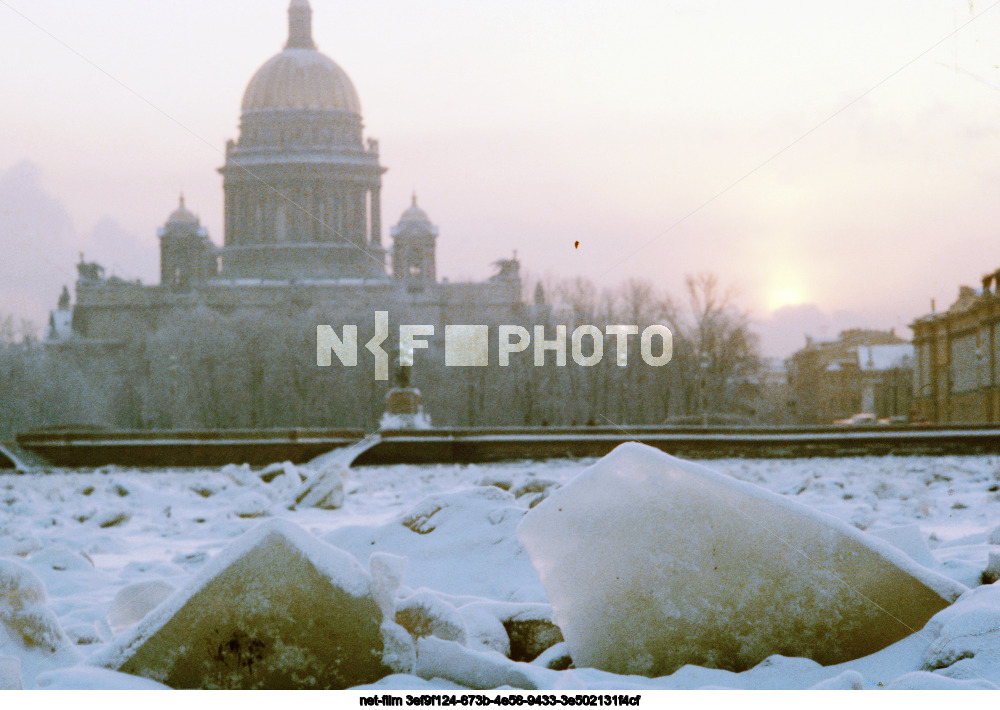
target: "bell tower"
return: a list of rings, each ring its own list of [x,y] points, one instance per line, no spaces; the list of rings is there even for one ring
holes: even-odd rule
[[[163,228],[158,230],[161,252],[161,284],[176,290],[185,290],[192,285],[217,275],[218,267],[216,249],[209,239],[206,229],[200,225],[199,219],[184,206],[184,195],[180,195],[178,208],[172,212]]]
[[[436,283],[436,241],[438,234],[438,228],[432,224],[428,216],[417,204],[417,198],[414,192],[411,205],[402,215],[399,222],[391,231],[393,239],[392,256],[393,277],[417,282]]]

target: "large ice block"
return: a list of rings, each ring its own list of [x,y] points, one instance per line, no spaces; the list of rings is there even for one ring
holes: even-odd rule
[[[527,514],[517,529],[543,584],[577,667],[589,666],[617,673],[663,676],[688,663],[737,671],[747,669],[773,654],[808,657],[822,664],[834,664],[871,653],[921,629],[927,620],[966,588],[916,564],[900,551],[837,520],[768,491],[634,442],[614,450]]]
[[[175,688],[284,689],[305,688],[343,688],[380,679],[396,670],[383,663],[383,613],[372,594],[370,577],[353,557],[316,539],[290,522],[275,520],[251,530],[206,565],[192,583],[166,600],[97,660],[98,664],[158,681]]]

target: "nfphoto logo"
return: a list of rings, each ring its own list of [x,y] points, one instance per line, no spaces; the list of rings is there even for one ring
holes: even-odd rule
[[[547,337],[545,326],[535,325],[531,330],[521,325],[494,325],[497,337],[494,357],[490,351],[490,325],[445,325],[444,330],[445,365],[453,367],[484,367],[493,364],[505,367],[511,364],[512,356],[532,349],[533,364],[540,367],[553,360],[556,366],[566,366],[569,356],[577,365],[586,367],[595,366],[603,360],[605,353],[605,339],[611,340],[616,364],[621,367],[628,366],[630,357],[629,336],[639,336],[639,352],[641,360],[647,365],[657,367],[667,364],[672,359],[672,333],[666,326],[658,324],[647,326],[640,332],[638,325],[606,325],[603,330],[595,325],[579,325],[569,334],[565,325],[554,326],[554,337]],[[339,335],[331,325],[317,325],[317,366],[332,366],[335,357],[344,366],[357,366],[359,352],[358,325],[344,324]],[[363,345],[373,358],[376,380],[389,380],[389,353],[383,347],[389,339],[389,311],[374,311],[375,335]],[[398,328],[398,348],[401,366],[412,366],[414,351],[430,347],[429,338],[435,337],[435,326],[426,324],[400,324]],[[554,354],[550,359],[545,356],[550,351]]]

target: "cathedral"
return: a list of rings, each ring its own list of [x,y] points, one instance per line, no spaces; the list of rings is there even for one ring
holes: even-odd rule
[[[75,305],[64,297],[50,319],[48,340],[113,345],[138,329],[154,330],[176,310],[204,306],[226,314],[241,308],[269,309],[322,307],[345,323],[371,319],[373,310],[389,310],[392,318],[427,324],[517,322],[524,312],[517,259],[497,260],[498,273],[487,281],[464,283],[438,280],[435,266],[438,230],[414,198],[391,231],[392,243],[387,247],[382,240],[381,187],[386,168],[380,164],[378,141],[364,136],[360,102],[349,76],[332,60],[317,49],[312,36],[312,10],[307,0],[291,0],[288,12],[288,40],[283,50],[264,63],[251,79],[243,96],[238,139],[228,141],[222,173],[224,197],[224,246],[218,247],[182,199],[158,233],[160,246],[160,284],[151,286],[106,276],[102,266],[79,260]]]

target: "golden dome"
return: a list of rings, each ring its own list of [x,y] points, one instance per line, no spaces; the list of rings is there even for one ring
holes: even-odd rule
[[[355,88],[346,73],[331,59],[316,49],[311,36],[311,10],[306,0],[292,0],[289,10],[289,38],[284,50],[266,62],[250,80],[242,102],[242,113],[273,109],[302,109],[335,110],[360,114],[360,104]]]

